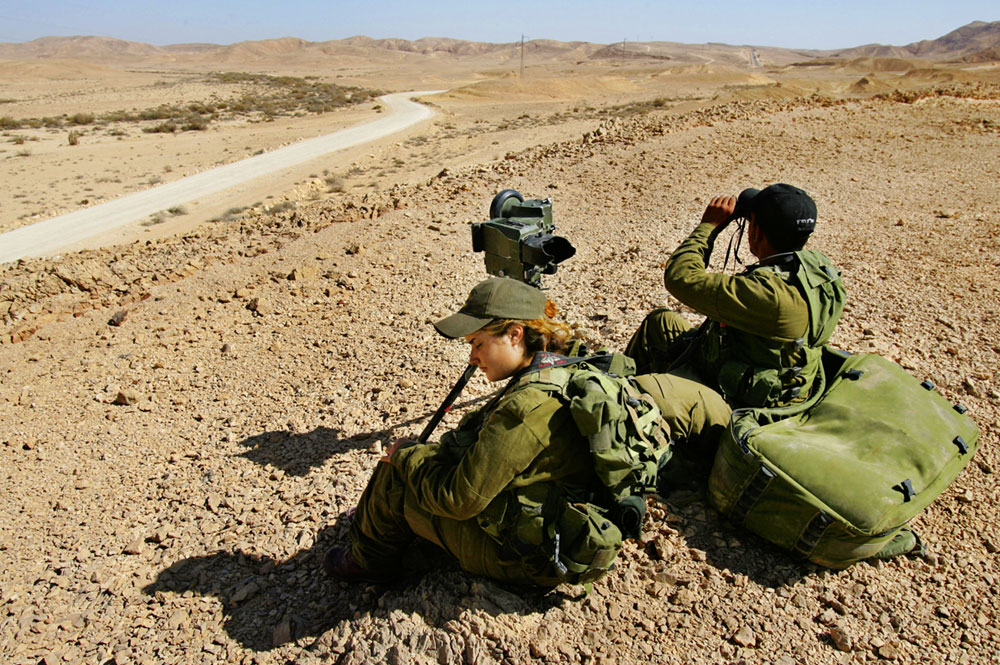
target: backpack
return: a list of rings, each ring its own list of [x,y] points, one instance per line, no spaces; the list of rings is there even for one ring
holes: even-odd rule
[[[971,459],[978,446],[978,429],[961,405],[952,405],[926,381],[920,382],[898,365],[875,354],[850,355],[824,346],[822,368],[812,397],[806,402],[782,408],[751,408],[734,410],[729,429],[723,434],[709,479],[709,501],[713,507],[766,540],[824,567],[840,569],[866,558],[905,553],[913,546],[899,547],[906,535],[914,546],[920,543],[905,529],[908,522],[942,493]]]
[[[588,444],[599,486],[585,496],[575,496],[550,484],[540,484],[513,491],[511,501],[517,503],[516,509],[507,511],[507,525],[488,525],[484,528],[507,541],[547,551],[560,577],[566,581],[585,583],[601,576],[611,567],[624,539],[639,537],[646,507],[645,496],[656,489],[657,471],[670,457],[669,429],[653,399],[638,390],[628,378],[634,374],[634,361],[620,354],[605,354],[581,358],[574,358],[544,352],[536,354],[531,367],[515,381],[512,390],[528,386],[550,393],[568,405],[574,422]]]

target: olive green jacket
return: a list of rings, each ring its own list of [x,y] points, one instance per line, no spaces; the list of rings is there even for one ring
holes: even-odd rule
[[[808,395],[820,363],[820,347],[828,342],[843,309],[845,294],[840,276],[828,258],[818,251],[806,250],[788,254],[783,260],[769,265],[752,267],[738,276],[707,272],[707,263],[712,250],[714,226],[702,223],[698,226],[670,257],[664,272],[664,284],[671,295],[710,319],[708,330],[700,341],[693,363],[703,377],[734,406],[775,406],[804,400]]]
[[[442,436],[441,443],[401,448],[392,455],[391,462],[400,472],[421,509],[432,515],[458,520],[466,520],[480,515],[493,503],[490,513],[502,513],[506,505],[505,491],[540,483],[553,483],[568,490],[583,489],[595,481],[592,458],[572,419],[569,407],[550,394],[529,386],[504,395],[478,432],[469,426],[482,413],[474,412],[465,417],[459,427]]]

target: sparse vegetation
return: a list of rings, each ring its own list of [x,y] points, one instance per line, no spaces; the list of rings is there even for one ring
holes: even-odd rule
[[[68,135],[68,143],[70,146],[74,146],[78,145],[81,133],[75,130],[71,130]]]
[[[196,101],[172,105],[163,104],[139,111],[112,111],[98,115],[88,112],[80,112],[53,117],[15,119],[9,116],[0,116],[0,130],[31,128],[61,128],[67,125],[74,126],[107,125],[113,123],[163,121],[156,125],[142,128],[145,133],[174,133],[178,131],[205,131],[212,121],[228,116],[250,115],[266,121],[278,116],[328,112],[346,106],[366,102],[380,95],[381,91],[320,82],[314,77],[299,77],[230,72],[210,74],[208,81],[213,83],[246,85],[255,88],[228,100],[213,98],[209,101]],[[376,110],[381,112],[381,105],[376,105]],[[0,100],[0,102],[12,102],[17,100]]]
[[[95,123],[95,115],[91,113],[77,113],[67,118],[67,123],[74,125],[89,125]]]
[[[23,149],[16,152],[16,156],[21,157],[27,157],[31,155],[32,153],[30,149]]]
[[[271,213],[277,213],[295,209],[297,205],[292,201],[288,201],[286,200],[271,207],[270,210]]]
[[[211,221],[233,221],[242,217],[242,213],[248,208],[245,207],[234,207],[229,209],[220,217]]]
[[[343,192],[345,189],[345,185],[343,179],[336,175],[332,175],[325,178],[324,181],[326,183],[328,192]]]
[[[171,122],[166,122],[148,127],[144,127],[142,131],[146,133],[174,133],[177,129],[177,125]]]

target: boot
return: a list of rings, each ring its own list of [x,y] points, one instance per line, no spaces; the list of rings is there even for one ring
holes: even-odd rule
[[[349,546],[336,546],[327,551],[324,557],[323,568],[327,576],[337,581],[375,583],[386,581],[386,577],[372,572],[360,565],[353,557],[352,550]]]

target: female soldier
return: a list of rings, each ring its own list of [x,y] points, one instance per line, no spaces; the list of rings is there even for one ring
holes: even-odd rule
[[[413,445],[413,441],[398,440],[386,451],[361,498],[349,530],[350,546],[333,547],[326,555],[323,568],[330,577],[345,581],[383,581],[397,576],[403,568],[402,556],[419,536],[453,555],[464,570],[503,581],[554,586],[568,579],[549,553],[514,542],[498,530],[513,493],[523,494],[543,487],[570,496],[584,493],[596,483],[594,464],[586,439],[580,435],[566,403],[551,393],[515,380],[529,370],[539,351],[562,352],[572,336],[568,325],[552,320],[556,308],[539,289],[509,278],[491,278],[475,286],[460,311],[434,324],[439,333],[449,338],[464,337],[471,347],[469,360],[492,382],[513,379],[506,389],[482,408],[464,417],[457,429],[443,435],[439,444]],[[665,375],[650,375],[637,382],[663,409],[673,437],[716,440],[728,421],[729,409],[717,394],[694,383]],[[678,399],[680,389],[687,398]]]

